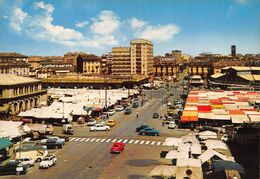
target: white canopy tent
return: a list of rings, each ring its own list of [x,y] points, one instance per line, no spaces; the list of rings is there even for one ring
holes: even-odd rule
[[[199,133],[199,138],[204,139],[216,139],[217,138],[217,134],[215,132],[209,131],[204,131]]]

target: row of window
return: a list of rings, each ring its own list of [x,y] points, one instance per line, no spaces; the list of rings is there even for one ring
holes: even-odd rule
[[[18,87],[14,88],[13,90],[13,94],[14,96],[19,95],[25,94],[27,93],[31,93],[39,90],[39,86],[37,85],[28,85],[30,86]]]

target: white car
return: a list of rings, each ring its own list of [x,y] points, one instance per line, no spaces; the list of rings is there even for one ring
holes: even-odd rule
[[[115,111],[123,111],[124,109],[125,108],[121,105],[117,105],[115,108]]]
[[[103,124],[96,124],[95,126],[91,126],[90,129],[90,131],[109,131],[110,129],[110,127]]]
[[[43,159],[40,163],[39,168],[48,168],[56,164],[57,160],[56,156],[53,154],[51,155],[49,155],[43,158]]]
[[[20,165],[25,165],[29,167],[34,166],[35,162],[32,158],[28,157],[22,157],[15,160],[18,161],[20,163],[22,164]]]
[[[115,113],[115,111],[111,109],[109,109],[106,113],[110,116],[114,115]]]
[[[90,119],[87,123],[88,126],[92,126],[96,125],[96,120],[94,119]]]
[[[169,129],[173,129],[176,128],[176,125],[174,121],[170,121],[168,127]]]
[[[41,144],[45,145],[49,138],[50,139],[55,139],[61,143],[65,143],[65,139],[63,138],[61,138],[57,136],[47,136],[47,138],[45,139],[43,139],[39,142],[41,142]]]

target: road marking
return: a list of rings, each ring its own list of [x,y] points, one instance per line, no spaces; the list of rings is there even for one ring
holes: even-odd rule
[[[89,138],[88,138],[84,141],[87,142],[91,139]]]
[[[136,144],[140,141],[138,140],[137,140],[133,143]]]
[[[98,142],[102,139],[98,139],[94,142]]]
[[[116,142],[120,142],[124,139],[120,139]]]
[[[109,139],[105,142],[108,142],[112,140],[113,139]]]
[[[74,137],[69,140],[72,141],[76,139],[75,137]]]
[[[118,139],[114,139],[110,142],[114,142]]]
[[[142,144],[146,141],[143,140],[139,143]]]
[[[97,139],[95,138],[94,138],[89,141],[92,142]]]
[[[151,141],[146,141],[145,145],[146,144],[147,146],[150,142]]]
[[[125,143],[129,140],[127,139],[122,142]]]
[[[161,143],[162,142],[157,142],[157,145],[160,145]]]
[[[151,144],[152,145],[154,145],[156,141],[152,141]]]
[[[103,139],[99,142],[103,142],[107,139]]]
[[[80,140],[82,138],[77,138],[75,141],[75,142]]]
[[[134,140],[133,139],[128,142],[129,143],[131,144]]]
[[[87,138],[83,138],[79,141],[81,142],[85,140]]]

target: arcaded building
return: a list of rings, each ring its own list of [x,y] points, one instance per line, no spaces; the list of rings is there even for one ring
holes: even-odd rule
[[[46,96],[47,92],[47,90],[42,89],[42,85],[40,80],[35,79],[27,77],[18,76],[9,74],[0,74],[0,113],[1,115],[6,114],[16,114],[22,111],[25,111],[32,108],[36,107],[40,107],[42,99],[43,101]]]

